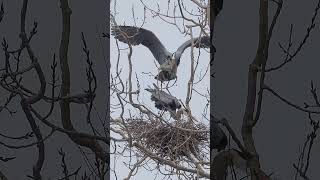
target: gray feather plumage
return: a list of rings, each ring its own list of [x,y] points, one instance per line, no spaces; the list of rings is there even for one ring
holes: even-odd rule
[[[180,62],[181,55],[183,54],[184,50],[191,46],[194,41],[194,47],[199,48],[199,47],[204,48],[210,48],[210,37],[206,36],[199,38],[194,38],[187,41],[180,46],[175,53],[170,53],[156,36],[154,33],[148,30],[141,28],[129,26],[113,26],[111,29],[111,34],[117,39],[122,42],[133,45],[137,45],[141,44],[147,47],[151,51],[153,55],[160,65],[161,72],[155,78],[161,81],[169,81],[176,78],[177,68]]]
[[[194,38],[187,41],[180,46],[177,50],[175,54],[175,58],[177,62],[177,65],[179,65],[181,56],[185,49],[186,49],[192,45],[192,40],[194,44],[194,47],[199,48],[210,48],[210,37],[206,36],[201,36],[203,37]]]
[[[115,38],[122,42],[133,45],[137,45],[141,44],[148,48],[152,53],[153,55],[160,65],[164,63],[169,58],[170,58],[171,54],[163,45],[159,39],[158,39],[154,33],[148,30],[141,28],[134,27],[130,26],[113,26],[111,29],[111,34],[115,36]]]
[[[155,107],[161,110],[167,110],[176,111],[176,109],[180,109],[181,107],[181,106],[178,99],[175,97],[161,90],[154,84],[154,89],[149,89],[151,88],[144,89],[151,93],[151,100],[155,102]]]

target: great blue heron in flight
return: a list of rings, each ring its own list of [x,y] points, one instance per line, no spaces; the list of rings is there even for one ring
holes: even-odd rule
[[[175,112],[176,110],[181,108],[181,106],[177,98],[161,90],[154,84],[153,83],[154,89],[149,89],[151,88],[144,89],[151,93],[151,100],[155,102],[155,107],[161,110],[170,110]]]
[[[160,73],[154,78],[160,81],[169,81],[174,79],[178,76],[176,76],[178,64],[179,66],[181,56],[185,49],[191,46],[194,41],[194,47],[209,48],[210,46],[210,37],[206,36],[191,39],[187,41],[180,46],[175,53],[170,53],[164,46],[154,33],[150,31],[143,28],[134,27],[130,26],[112,26],[111,30],[111,34],[115,36],[115,38],[122,42],[132,45],[137,45],[141,44],[147,47],[151,51],[153,55],[160,65]]]

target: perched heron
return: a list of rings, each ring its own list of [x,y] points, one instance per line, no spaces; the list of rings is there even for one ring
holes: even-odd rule
[[[164,110],[168,110],[168,109],[172,111],[176,111],[176,109],[180,109],[181,107],[181,106],[177,98],[161,90],[154,84],[153,83],[154,89],[148,89],[150,88],[144,89],[151,93],[151,100],[155,102],[155,106],[157,109]]]
[[[141,28],[129,26],[113,26],[111,29],[111,34],[115,36],[115,38],[122,42],[132,45],[137,45],[141,44],[147,47],[151,51],[153,55],[160,65],[160,73],[154,78],[162,82],[165,81],[169,81],[174,79],[178,76],[176,76],[178,64],[179,66],[181,56],[185,49],[191,46],[194,41],[194,47],[201,48],[210,48],[210,37],[206,36],[191,39],[187,41],[180,46],[175,53],[170,53],[164,46],[154,33],[148,30]]]
[[[217,149],[219,153],[219,151],[224,150],[228,143],[228,139],[226,135],[219,125],[216,121],[216,119],[212,114],[211,116],[212,118],[210,120],[210,149]]]

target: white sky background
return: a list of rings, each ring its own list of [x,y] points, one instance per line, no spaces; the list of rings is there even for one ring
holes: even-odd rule
[[[153,76],[147,74],[143,74],[143,72],[147,73],[151,72],[154,76],[159,72],[155,64],[158,64],[150,51],[145,47],[140,45],[133,47],[132,61],[133,65],[133,91],[136,91],[136,79],[135,72],[137,75],[141,86],[140,99],[142,103],[156,112],[154,104],[150,99],[150,93],[144,90],[149,86],[153,87],[151,83],[157,83]],[[145,22],[143,28],[150,30],[156,35],[167,49],[171,52],[175,52],[176,50],[181,44],[190,39],[189,35],[186,36],[180,33],[176,27],[165,22],[157,17],[153,18],[151,13],[147,10]],[[135,19],[137,26],[141,26],[143,20],[144,12],[142,3],[138,0],[116,0],[116,14],[114,14],[115,6],[115,2],[111,1],[111,13],[115,15],[116,21],[118,25],[124,25],[134,26],[132,11],[133,9],[136,19]],[[176,97],[184,102],[187,95],[187,84],[189,80],[191,63],[190,48],[188,48],[182,55],[177,75],[178,76],[178,80],[174,86],[170,88],[170,92]],[[190,104],[193,115],[198,119],[207,124],[210,124],[203,116],[203,111],[207,103],[206,99],[193,91],[193,95]],[[114,164],[114,157],[111,153],[111,170],[115,166],[117,178],[122,179],[127,176],[129,169],[125,167],[122,161],[128,161],[130,158],[117,158],[116,164]],[[209,51],[201,50],[198,70],[197,71],[195,77],[195,82],[199,79],[200,75],[204,74],[209,63]],[[111,74],[115,75],[115,66],[117,59],[117,48],[115,39],[111,36],[110,40]],[[209,69],[202,82],[193,86],[200,93],[209,95],[208,93],[210,86],[210,73]],[[128,75],[128,59],[127,57],[129,50],[122,50],[120,57],[120,66],[122,69],[122,74],[123,80],[126,80]],[[156,179],[162,179],[162,176],[155,177],[156,171],[152,172],[143,169],[139,169],[139,173],[130,179],[153,179],[152,176]],[[151,1],[149,0],[145,3],[152,9],[157,10],[157,4],[158,2],[162,12],[166,12],[168,1]],[[199,30],[193,28],[193,36],[195,37],[199,36]],[[193,3],[186,1],[185,4],[188,7],[196,7]],[[111,117],[119,117],[119,112],[111,112]],[[196,61],[198,54],[198,49],[194,48],[194,55]],[[119,42],[120,48],[128,48],[126,44]],[[116,97],[111,97],[110,102],[112,104],[117,101]],[[111,179],[116,179],[114,173],[111,173]],[[171,86],[174,82],[174,80],[169,82]],[[209,117],[209,108],[206,117]],[[172,6],[174,1],[171,1],[171,8]],[[128,108],[126,112],[128,114]],[[111,152],[113,151],[111,146]]]

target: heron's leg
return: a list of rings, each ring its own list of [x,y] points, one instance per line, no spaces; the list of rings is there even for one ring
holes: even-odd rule
[[[177,82],[177,76],[176,76],[175,80],[172,86],[176,84]]]
[[[168,90],[169,85],[170,81],[168,81],[166,85],[166,89]]]

